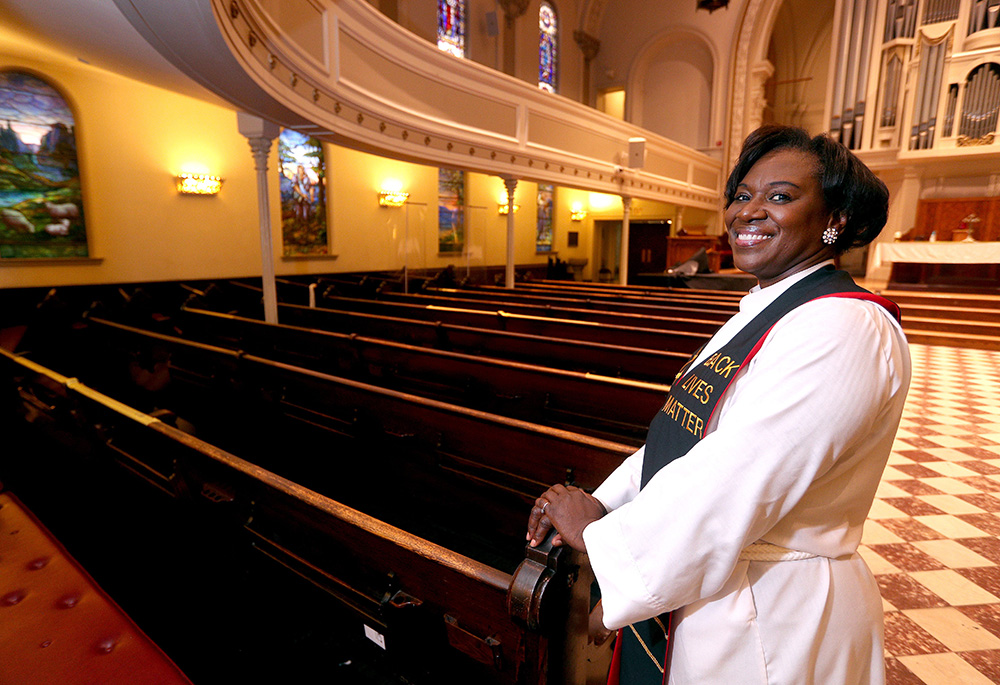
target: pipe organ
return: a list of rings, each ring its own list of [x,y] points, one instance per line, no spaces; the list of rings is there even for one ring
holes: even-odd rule
[[[981,140],[993,134],[997,127],[998,109],[1000,102],[1000,65],[992,63],[979,66],[970,75],[965,84],[965,101],[959,131],[959,145],[963,140]]]
[[[957,148],[1000,145],[997,129],[1000,106],[1000,0],[840,0],[835,26],[829,123],[831,135],[854,150],[898,149],[902,157],[912,152],[950,150],[952,154],[964,154]]]

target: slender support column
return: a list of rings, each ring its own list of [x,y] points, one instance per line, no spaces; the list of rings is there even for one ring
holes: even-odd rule
[[[514,178],[504,178],[504,183],[507,193],[507,213],[506,217],[507,225],[507,247],[505,281],[505,287],[509,289],[514,289],[514,237],[515,215],[515,191],[518,184],[518,179]]]
[[[630,214],[633,197],[623,196],[622,199],[623,211],[619,273],[619,283],[622,285],[627,285],[628,277],[629,246],[629,236]]]
[[[254,160],[257,177],[257,186],[259,217],[259,224],[262,258],[262,278],[265,321],[269,323],[277,323],[277,307],[274,256],[272,241],[267,172],[269,153],[273,139],[278,136],[280,129],[276,124],[242,112],[237,112],[238,131],[247,138]]]
[[[515,76],[516,66],[516,44],[515,21],[526,12],[530,0],[499,0],[500,5],[504,12],[505,22],[503,40],[503,72],[511,76]]]

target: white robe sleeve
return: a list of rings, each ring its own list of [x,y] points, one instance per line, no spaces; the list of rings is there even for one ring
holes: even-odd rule
[[[715,595],[732,573],[743,547],[766,536],[777,524],[794,531],[796,516],[788,516],[817,480],[846,468],[837,461],[872,461],[862,447],[876,423],[901,408],[908,378],[902,333],[877,304],[830,297],[802,305],[777,322],[757,355],[741,370],[719,405],[714,428],[683,457],[662,468],[640,492],[637,488],[643,450],[632,456],[594,493],[611,512],[585,529],[584,538],[592,566],[602,591],[605,625],[614,629]],[[885,455],[881,464],[864,468],[860,493],[861,525],[877,484]],[[829,517],[810,502],[811,522]],[[853,550],[805,550],[832,556]],[[850,481],[855,472],[839,476]]]

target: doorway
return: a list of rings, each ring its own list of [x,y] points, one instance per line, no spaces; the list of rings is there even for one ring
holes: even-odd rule
[[[630,222],[629,239],[629,247],[628,282],[634,282],[639,273],[663,273],[670,266],[667,262],[668,239],[672,223],[669,219],[668,220]]]
[[[621,220],[594,220],[594,242],[593,263],[598,269],[595,275],[595,281],[611,283],[619,281],[620,271],[619,267],[620,261],[622,224]]]

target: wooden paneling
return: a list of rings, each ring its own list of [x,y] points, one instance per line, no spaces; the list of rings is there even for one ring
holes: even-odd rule
[[[966,218],[973,214],[981,220],[967,224],[972,231],[973,239],[981,242],[996,241],[1000,240],[1000,197],[949,199],[922,199],[918,204],[916,224],[909,238],[916,240],[927,240],[934,231],[938,241],[950,241],[954,239],[963,239],[966,235],[961,231]]]

